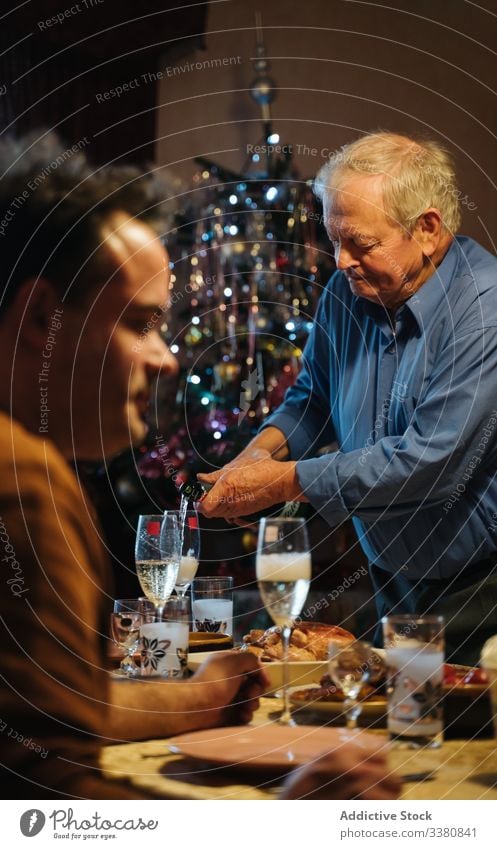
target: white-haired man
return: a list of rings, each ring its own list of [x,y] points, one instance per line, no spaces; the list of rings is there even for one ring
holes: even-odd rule
[[[206,515],[237,517],[244,502],[240,494],[251,491],[251,512],[285,500],[309,500],[332,526],[351,517],[369,562],[379,616],[392,612],[441,613],[446,619],[448,657],[461,662],[476,663],[483,640],[497,631],[497,411],[497,260],[473,240],[456,235],[460,222],[459,193],[450,156],[435,141],[420,141],[390,133],[374,133],[346,146],[319,171],[315,188],[323,203],[325,226],[334,247],[337,268],[321,298],[299,376],[283,402],[245,451],[228,467],[203,478],[216,484],[201,505]],[[340,449],[317,458],[317,450],[336,441]]]

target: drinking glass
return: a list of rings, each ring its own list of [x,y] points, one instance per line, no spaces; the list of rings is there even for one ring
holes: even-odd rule
[[[111,617],[111,634],[114,642],[122,651],[123,657],[120,663],[120,672],[128,677],[137,674],[138,670],[133,658],[133,653],[138,650],[140,639],[140,629],[143,619],[142,610],[138,599],[116,599],[114,603],[114,608]]]
[[[147,614],[146,620],[141,626],[141,676],[146,677],[182,678],[185,674],[188,660],[188,651],[190,612],[189,598],[173,596],[163,606],[161,614],[155,609]]]
[[[181,558],[179,570],[176,580],[175,591],[179,597],[184,597],[198,569],[200,550],[200,533],[198,519],[198,515],[196,511],[190,510],[183,513],[182,511],[166,511],[165,515],[172,515],[177,517],[181,540]]]
[[[382,621],[384,634],[385,661],[387,668],[388,728],[392,739],[403,748],[415,748],[424,747],[437,748],[441,745],[443,736],[443,712],[442,707],[444,651],[444,620],[442,616],[431,615],[422,617],[415,614],[385,616]]]
[[[225,634],[233,635],[233,577],[222,576],[194,578],[192,592],[193,627],[195,631]]]
[[[142,589],[145,595],[157,608],[160,616],[163,606],[170,597],[175,585],[180,563],[181,547],[180,536],[177,516],[170,514],[160,515],[140,515],[138,523],[135,550],[135,556],[137,575]]]
[[[330,641],[328,648],[329,673],[336,686],[341,688],[346,697],[344,705],[346,712],[346,725],[348,729],[357,729],[357,720],[362,710],[362,706],[358,699],[363,684],[368,681],[371,676],[374,665],[374,660],[371,652],[372,646],[368,643],[358,640],[348,644],[341,642]]]
[[[295,725],[290,712],[288,685],[289,683],[288,654],[293,621],[301,612],[308,593],[311,576],[311,560],[307,532],[304,519],[264,518],[260,521],[256,563],[256,573],[260,592],[265,608],[281,632],[283,651],[283,710],[278,724],[289,726]]]

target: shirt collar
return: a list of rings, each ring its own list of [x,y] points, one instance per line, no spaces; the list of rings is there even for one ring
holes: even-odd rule
[[[460,248],[456,240],[454,239],[440,264],[428,279],[412,297],[406,301],[405,305],[414,317],[421,332],[431,321],[434,314],[438,313],[442,301],[447,297],[447,293],[460,259]]]
[[[455,238],[440,264],[429,278],[413,296],[407,300],[401,309],[405,311],[405,307],[409,310],[416,322],[421,333],[437,311],[446,295],[455,271],[460,261],[461,250]],[[354,295],[356,309],[363,314],[370,316],[380,326],[390,326],[384,307]]]

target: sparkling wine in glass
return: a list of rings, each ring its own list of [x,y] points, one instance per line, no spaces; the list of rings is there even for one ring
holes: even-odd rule
[[[263,518],[260,523],[257,549],[256,572],[260,592],[265,608],[275,623],[281,630],[283,650],[283,711],[279,719],[279,725],[295,725],[290,712],[288,686],[288,653],[293,620],[300,615],[307,596],[311,577],[311,560],[307,532],[304,519]]]
[[[120,665],[120,672],[128,677],[137,674],[138,668],[134,662],[133,655],[138,649],[140,640],[140,629],[143,617],[139,600],[133,599],[116,599],[114,603],[114,608],[111,617],[111,635],[114,642],[120,649],[123,655]]]
[[[341,642],[330,641],[328,651],[330,676],[336,685],[341,688],[346,697],[344,705],[346,712],[346,727],[353,730],[357,728],[357,720],[362,710],[362,705],[358,700],[363,684],[369,680],[375,668],[375,661],[370,644],[358,640],[345,645]]]
[[[181,560],[175,586],[175,592],[180,597],[184,597],[198,570],[200,550],[200,532],[197,512],[192,510],[185,511],[165,511],[167,515],[171,514],[177,517],[180,532],[181,542]]]
[[[179,528],[177,516],[170,513],[161,515],[140,515],[138,523],[135,550],[135,559],[138,579],[145,596],[157,607],[159,619],[162,615],[162,609],[165,603],[170,597],[175,585],[179,568],[181,548]]]

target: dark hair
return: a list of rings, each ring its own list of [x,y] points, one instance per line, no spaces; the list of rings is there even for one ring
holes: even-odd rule
[[[167,224],[163,206],[165,189],[156,179],[131,166],[92,168],[83,150],[90,141],[86,137],[71,147],[64,147],[56,134],[38,132],[17,141],[10,139],[0,142],[0,316],[4,314],[19,287],[26,279],[42,277],[49,279],[55,286],[61,299],[69,303],[83,303],[105,275],[110,274],[107,251],[101,245],[101,229],[104,222],[113,212],[122,211],[147,223],[157,230]]]

